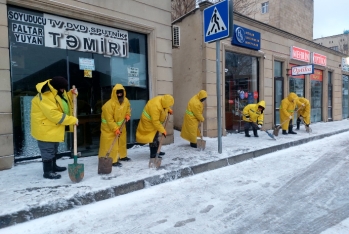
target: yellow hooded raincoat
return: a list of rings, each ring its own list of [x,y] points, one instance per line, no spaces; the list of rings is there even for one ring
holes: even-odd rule
[[[310,123],[311,106],[309,100],[303,97],[302,97],[298,99],[300,103],[305,104],[305,106],[297,106],[299,110],[298,109],[297,116],[298,118],[301,114],[302,116],[305,124],[309,125]]]
[[[154,137],[157,132],[164,133],[165,129],[162,124],[171,109],[170,108],[174,103],[174,98],[170,95],[167,94],[162,96],[157,96],[148,101],[142,113],[140,121],[137,128],[136,135],[136,142],[145,144],[153,142]]]
[[[72,93],[64,91],[63,95],[68,102],[67,105],[67,109],[62,103],[63,99],[58,95],[57,90],[53,88],[49,82],[51,79],[42,82],[37,84],[36,87],[38,94],[33,98],[31,108],[31,134],[35,139],[46,142],[63,142],[65,134],[65,126],[69,125],[69,131],[73,132],[73,127],[77,120],[73,115],[73,110]]]
[[[250,104],[244,107],[243,112],[243,120],[247,122],[251,122],[263,125],[264,118],[264,114],[258,110],[258,107],[261,106],[265,109],[265,107],[266,105],[264,100],[263,100],[256,104]],[[249,116],[249,120],[248,121],[246,116]]]
[[[290,120],[289,116],[292,116],[293,119],[294,112],[296,105],[301,105],[303,104],[298,101],[298,97],[296,93],[291,92],[288,96],[281,101],[280,110],[280,123],[284,123],[282,125],[282,129],[284,130],[288,130],[289,126],[289,121],[285,121],[287,120]]]
[[[207,98],[207,93],[205,90],[201,90],[201,91],[192,97],[188,103],[184,117],[183,123],[180,136],[184,139],[185,139],[192,143],[197,143],[197,137],[200,137],[201,133],[198,127],[199,122],[203,122],[204,118],[202,114],[203,112],[204,106],[200,99],[205,98]]]
[[[101,122],[101,134],[99,151],[98,156],[101,157],[106,156],[107,153],[115,137],[115,131],[120,128],[126,116],[127,115],[131,116],[130,102],[126,97],[126,92],[124,88],[121,84],[116,84],[113,88],[111,96],[111,99],[106,102],[102,107]],[[113,163],[116,163],[118,160],[118,153],[120,158],[125,158],[127,155],[127,136],[126,128],[125,124],[121,132],[122,132],[118,140],[114,145],[110,153],[110,157],[113,159]],[[124,101],[120,104],[116,94],[116,90],[124,90]]]

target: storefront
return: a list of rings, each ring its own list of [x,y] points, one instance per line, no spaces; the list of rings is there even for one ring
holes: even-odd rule
[[[79,94],[77,100],[78,109],[77,116],[79,120],[78,133],[78,151],[84,156],[97,155],[99,146],[101,116],[101,106],[110,99],[113,86],[118,83],[123,85],[126,90],[126,96],[130,100],[132,111],[131,119],[126,126],[128,134],[127,139],[129,146],[136,144],[135,133],[144,106],[151,97],[166,93],[173,94],[172,79],[172,63],[170,59],[163,61],[156,58],[160,56],[169,59],[172,53],[171,47],[166,45],[171,44],[171,28],[169,24],[154,24],[154,22],[169,22],[170,16],[170,3],[163,3],[159,5],[139,3],[131,5],[126,3],[121,10],[115,2],[108,4],[102,3],[97,6],[93,3],[85,7],[60,3],[55,4],[47,3],[44,7],[41,2],[15,0],[16,5],[6,5],[13,1],[6,1],[0,4],[0,8],[7,12],[7,23],[6,32],[2,31],[2,35],[8,35],[9,73],[11,106],[13,129],[10,133],[13,144],[7,144],[8,151],[13,153],[8,155],[0,156],[0,170],[10,168],[14,160],[20,160],[40,156],[36,141],[30,135],[30,116],[31,100],[37,93],[36,84],[56,76],[66,77],[71,88],[73,84],[78,88]],[[72,144],[72,136],[67,133],[65,142],[60,144],[59,153],[70,155]],[[165,144],[173,141],[172,131],[169,131]],[[139,14],[145,9],[153,12],[152,16]],[[167,88],[161,91],[155,88],[164,84]],[[168,77],[165,81],[157,77]],[[59,12],[63,15],[57,15],[52,12]],[[157,43],[160,37],[161,43]]]

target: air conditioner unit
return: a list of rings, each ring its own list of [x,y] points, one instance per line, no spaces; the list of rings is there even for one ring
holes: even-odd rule
[[[173,25],[172,28],[172,43],[173,47],[179,47],[180,45],[180,27],[175,25]]]

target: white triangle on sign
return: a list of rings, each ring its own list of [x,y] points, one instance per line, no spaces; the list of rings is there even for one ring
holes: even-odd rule
[[[206,36],[210,36],[220,32],[228,30],[227,29],[227,28],[222,19],[222,18],[219,13],[216,7],[215,7],[212,14],[208,28],[206,34]]]

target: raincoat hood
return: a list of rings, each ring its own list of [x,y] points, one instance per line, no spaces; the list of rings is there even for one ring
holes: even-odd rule
[[[167,95],[163,95],[161,99],[161,104],[163,108],[168,108],[174,105],[174,99],[171,95],[165,94]]]
[[[296,101],[294,100],[298,99],[297,93],[296,95],[294,92],[291,92],[288,96],[288,100],[291,102]]]
[[[207,98],[207,92],[204,90],[203,90],[199,91],[199,93],[197,95],[199,99],[200,100],[204,98]]]
[[[265,110],[265,107],[266,105],[264,100],[261,101],[257,103],[258,106],[262,106]]]
[[[56,95],[58,91],[54,88],[53,87],[50,83],[51,79],[47,80],[43,82],[41,82],[36,85],[36,89],[38,93],[43,93],[49,89],[54,95]]]
[[[120,84],[116,84],[113,88],[111,96],[111,99],[118,102],[118,98],[116,94],[117,89],[118,90],[123,90],[124,92],[124,96],[122,97],[126,97],[126,92],[124,87],[122,87],[124,86]]]
[[[306,104],[304,105],[309,105],[310,104],[308,100],[306,98],[302,97],[301,96],[298,100],[302,103]]]

